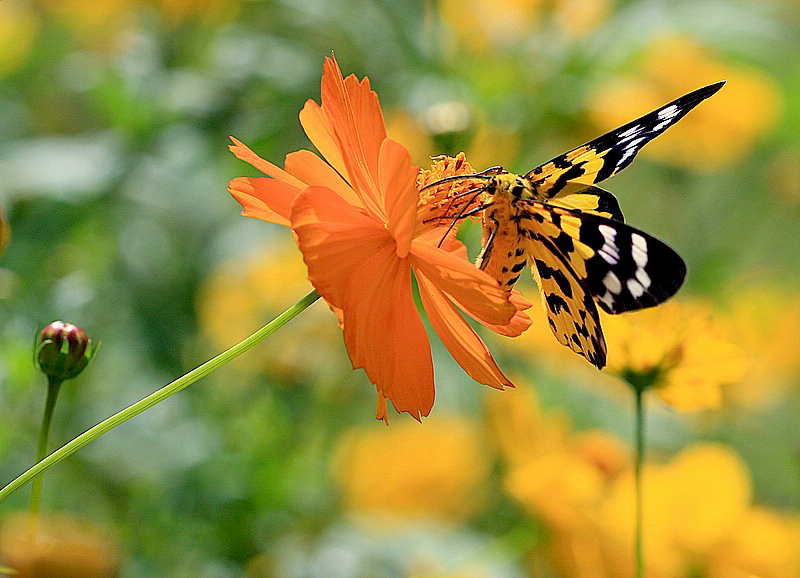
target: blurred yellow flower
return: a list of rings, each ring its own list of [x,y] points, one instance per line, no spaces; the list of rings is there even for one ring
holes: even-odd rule
[[[132,23],[134,18],[137,4],[134,0],[104,0],[100,2],[93,0],[41,0],[44,8],[68,25],[82,40],[90,44],[104,44],[116,41],[120,31]]]
[[[744,288],[737,282],[734,294],[728,305],[725,321],[730,333],[737,336],[737,341],[752,360],[751,366],[744,379],[726,389],[726,398],[736,405],[754,408],[768,405],[780,399],[790,388],[795,387],[800,375],[800,299],[800,293],[773,285],[756,285]]]
[[[614,80],[598,88],[589,99],[589,111],[599,131],[613,128],[689,90],[720,80],[728,80],[726,86],[715,98],[713,105],[700,107],[674,127],[643,149],[643,154],[664,162],[699,170],[712,171],[733,163],[750,153],[754,145],[775,126],[782,110],[782,96],[778,84],[763,73],[752,69],[727,64],[710,49],[689,38],[671,37],[657,40],[647,50],[636,74],[637,80]]]
[[[544,549],[546,557],[564,576],[592,578],[599,576],[603,553],[595,521],[596,515],[611,480],[629,467],[628,451],[619,440],[601,431],[574,432],[566,415],[556,411],[543,412],[534,393],[530,388],[521,387],[505,396],[486,396],[490,437],[498,445],[507,467],[504,483],[505,491],[546,526],[548,539]],[[541,567],[541,559],[533,560],[532,572],[537,576],[548,572]]]
[[[800,575],[800,518],[780,514],[763,508],[753,507],[740,521],[728,539],[711,552],[705,576],[712,578],[752,577],[777,578]]]
[[[441,18],[451,29],[460,48],[475,53],[486,53],[493,49],[510,47],[515,49],[521,43],[527,43],[531,37],[545,28],[549,31],[555,30],[561,33],[568,39],[579,38],[589,33],[605,20],[611,8],[611,0],[496,0],[492,2],[477,0],[442,0],[439,4]]]
[[[528,358],[534,354],[555,371],[583,371],[587,382],[605,388],[615,388],[611,375],[621,377],[627,384],[650,386],[664,402],[682,411],[696,411],[716,408],[722,405],[725,393],[744,380],[752,363],[752,349],[742,342],[739,328],[750,321],[747,316],[741,316],[742,322],[732,328],[729,319],[699,300],[673,300],[658,307],[619,315],[602,315],[602,325],[608,349],[608,366],[599,374],[576,358],[552,339],[542,307],[533,306],[527,312],[532,319],[532,327],[515,339],[494,339],[509,352],[524,353]],[[796,326],[788,318],[784,329],[790,333]],[[786,352],[780,356],[800,358],[800,352]],[[800,339],[796,334],[785,336],[792,342]],[[760,341],[755,347],[764,348],[767,341]],[[759,312],[755,304],[753,313]],[[753,335],[750,329],[745,334]]]
[[[239,14],[239,2],[228,0],[150,0],[162,13],[166,21],[171,24],[178,24],[190,21],[196,21],[208,25],[219,25],[234,20]]]
[[[666,403],[680,410],[691,411],[716,408],[722,403],[722,387],[735,383],[744,377],[750,362],[747,352],[740,348],[724,330],[724,326],[714,319],[712,309],[699,301],[673,301],[659,307],[624,315],[604,316],[603,322],[608,350],[608,369],[635,387],[653,388]]]
[[[404,143],[411,153],[413,162],[422,166],[429,166],[431,157],[442,153],[442,147],[438,141],[442,135],[457,135],[456,141],[458,150],[465,149],[471,164],[479,170],[496,165],[499,159],[514,159],[519,151],[520,141],[519,134],[511,128],[490,125],[486,119],[473,113],[463,102],[441,102],[419,116],[402,109],[397,109],[387,112],[386,126],[389,137]]]
[[[119,575],[119,546],[112,540],[108,529],[100,528],[62,516],[54,516],[39,518],[37,537],[30,535],[30,518],[28,514],[21,514],[7,518],[0,530],[0,556],[4,565],[14,569],[21,578],[50,578],[57,577],[106,578]]]
[[[530,511],[560,530],[577,530],[587,523],[587,517],[600,499],[606,482],[624,469],[628,463],[627,451],[617,439],[597,430],[575,434],[566,415],[553,411],[546,413],[541,410],[536,396],[531,389],[521,387],[506,396],[487,396],[487,414],[490,431],[509,467],[505,482],[506,491]]]
[[[216,348],[226,348],[261,327],[265,322],[286,309],[300,296],[310,291],[306,266],[293,243],[289,239],[272,244],[268,250],[260,251],[257,256],[243,259],[237,258],[224,262],[207,278],[199,292],[198,313],[201,328]],[[259,350],[259,355],[241,357],[234,362],[234,366],[251,371],[264,371],[292,382],[325,372],[335,371],[338,363],[343,368],[349,367],[341,340],[341,334],[336,325],[330,323],[329,312],[321,307],[313,307],[281,330],[282,338]],[[308,355],[309,342],[320,352],[327,350],[330,354]]]
[[[770,576],[779,577],[800,575],[800,559],[796,546],[800,530],[800,523],[751,505],[752,493],[749,473],[739,457],[730,449],[720,444],[698,443],[685,449],[666,464],[646,464],[644,471],[644,541],[647,576],[676,578],[692,575],[721,577]],[[613,540],[617,553],[606,557],[610,564],[607,576],[632,576],[631,556],[634,528],[634,484],[632,473],[617,480],[599,512],[599,531]]]
[[[0,2],[0,78],[9,75],[19,69],[26,61],[38,33],[39,21],[35,14],[23,4],[11,2]]]
[[[426,420],[424,427],[417,423],[405,421],[386,427],[367,426],[351,429],[338,441],[333,460],[333,472],[341,492],[344,507],[352,514],[374,518],[402,521],[430,517],[446,521],[463,521],[481,506],[481,488],[485,481],[490,465],[482,443],[482,437],[471,422],[456,418],[436,417]]]
[[[534,575],[555,574],[575,578],[625,578],[634,576],[633,551],[636,501],[633,467],[626,447],[614,437],[598,431],[575,432],[560,413],[542,411],[533,393],[522,388],[504,395],[487,396],[490,438],[497,442],[507,469],[504,486],[507,492],[544,525],[547,539],[544,549],[533,552]],[[695,443],[664,463],[649,461],[644,464],[644,543],[647,578],[683,578],[696,575],[717,578],[756,576],[775,578],[800,575],[800,519],[752,505],[752,485],[747,467],[732,449],[717,443]],[[548,572],[542,569],[542,559],[549,561]]]

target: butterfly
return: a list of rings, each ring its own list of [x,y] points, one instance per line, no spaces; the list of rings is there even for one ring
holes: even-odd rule
[[[541,293],[549,324],[557,340],[585,358],[600,370],[606,365],[607,351],[597,307],[608,313],[615,314],[656,306],[674,295],[685,280],[686,266],[682,258],[664,242],[626,223],[616,197],[612,193],[594,185],[628,167],[642,147],[677,122],[697,105],[714,94],[724,85],[723,81],[693,91],[635,120],[556,157],[523,175],[512,174],[497,166],[475,174],[446,177],[423,188],[461,179],[474,179],[479,185],[469,190],[470,200],[453,220],[481,214],[483,224],[483,247],[476,264],[510,292],[526,265],[530,265]],[[472,206],[479,196],[481,201],[478,207]]]

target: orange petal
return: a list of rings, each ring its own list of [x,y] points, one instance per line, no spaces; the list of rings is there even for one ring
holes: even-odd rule
[[[332,166],[347,179],[347,169],[340,148],[340,144],[330,120],[325,111],[314,100],[308,100],[298,116],[308,138],[328,163]]]
[[[500,325],[483,323],[489,329],[501,335],[509,337],[516,337],[528,329],[532,323],[531,319],[524,311],[531,307],[531,303],[528,302],[519,291],[514,289],[509,297],[509,301],[515,306],[516,311],[509,323]],[[480,322],[480,318],[475,320]]]
[[[398,259],[392,245],[376,251],[356,268],[348,280],[343,309],[345,342],[354,366],[363,368],[371,382],[377,386],[380,394],[391,400],[397,412],[407,412],[418,420],[430,413],[434,400],[433,366],[428,338],[414,302],[409,264],[408,259]]]
[[[434,229],[425,229],[418,226],[416,232],[415,239],[445,251],[465,261],[469,261],[469,259],[466,247],[452,232],[445,235],[447,228],[439,226]]]
[[[290,226],[289,218],[290,208],[292,203],[301,190],[285,182],[270,178],[247,178],[242,177],[231,180],[228,186],[228,190],[231,194],[243,207],[242,215],[255,218],[285,226]]]
[[[351,204],[357,206],[362,206],[359,198],[350,186],[340,175],[337,171],[315,154],[306,150],[300,150],[286,155],[285,170],[309,186],[322,186],[332,190]]]
[[[382,143],[379,156],[379,185],[384,197],[384,205],[389,229],[397,243],[397,256],[403,258],[407,256],[414,233],[416,222],[417,203],[419,195],[416,189],[416,179],[419,169],[411,164],[410,155],[405,147],[393,140],[387,138]]]
[[[292,185],[296,188],[304,190],[308,185],[288,173],[279,167],[260,157],[245,145],[233,137],[229,137],[235,145],[229,145],[229,149],[238,158],[248,163],[265,174],[274,178]]]
[[[434,398],[432,359],[424,327],[415,307],[412,293],[409,260],[396,257],[396,244],[381,222],[377,221],[350,205],[326,188],[310,187],[298,196],[292,209],[292,224],[309,271],[309,279],[324,298],[342,310],[346,345],[354,367],[363,367],[369,378],[378,388],[380,394],[390,399],[398,411],[407,411],[417,419],[429,414]]]
[[[432,326],[454,359],[475,381],[501,390],[506,386],[514,386],[500,370],[487,347],[458,311],[449,299],[428,279],[417,271],[417,278],[422,302]]]
[[[389,247],[393,252],[395,245],[382,223],[376,221],[348,203],[329,189],[322,187],[310,187],[298,195],[292,207],[291,224],[297,236],[298,243],[309,271],[309,279],[320,294],[332,305],[343,308],[344,289],[355,268],[382,247]]]
[[[412,243],[411,254],[415,257],[413,268],[427,277],[440,289],[449,295],[463,310],[483,324],[507,325],[517,309],[508,300],[509,294],[499,286],[496,280],[464,259],[415,239]]]
[[[353,74],[344,80],[335,59],[326,58],[324,66],[321,88],[322,108],[330,120],[339,145],[351,184],[362,199],[366,208],[378,216],[383,216],[381,195],[377,185],[378,161],[380,146],[386,136],[384,121],[377,96],[370,88],[369,80],[365,77],[360,83]]]

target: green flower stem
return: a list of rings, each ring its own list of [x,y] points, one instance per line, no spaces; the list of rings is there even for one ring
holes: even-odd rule
[[[2,502],[30,481],[92,441],[111,430],[164,400],[232,360],[248,350],[275,332],[307,308],[321,296],[316,291],[312,291],[290,308],[263,327],[239,343],[155,392],[102,421],[49,455],[27,470],[0,490],[0,502]]]
[[[634,465],[635,487],[635,578],[644,578],[643,530],[643,496],[642,467],[645,448],[644,441],[644,413],[643,400],[644,388],[634,387],[635,397],[635,450]]]
[[[40,462],[46,457],[47,453],[48,440],[50,427],[55,406],[62,382],[61,380],[48,375],[48,386],[45,407],[38,439],[36,455],[36,463]],[[43,476],[39,476],[33,482],[29,507],[30,514],[34,516],[38,514],[40,510],[43,480]]]

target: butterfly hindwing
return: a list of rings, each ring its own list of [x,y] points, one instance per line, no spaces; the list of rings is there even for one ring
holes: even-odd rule
[[[595,184],[617,173],[631,163],[636,155],[643,146],[674,124],[701,102],[716,93],[723,85],[723,81],[693,91],[665,105],[660,108],[559,156],[527,173],[525,177],[530,179],[539,196],[546,198],[552,198],[566,193],[565,188],[571,183]]]
[[[676,293],[685,278],[687,268],[682,258],[666,244],[654,237],[622,222],[594,214],[552,206],[542,201],[518,201],[518,207],[527,218],[520,220],[520,226],[526,230],[525,236],[535,242],[540,242],[556,250],[604,311],[614,314],[656,306]]]
[[[624,222],[624,217],[619,202],[614,194],[597,186],[572,183],[566,187],[558,197],[549,200],[547,204],[563,207],[569,209],[576,209],[586,213],[592,213]]]
[[[599,369],[606,365],[606,347],[595,302],[578,275],[549,238],[543,237],[536,240],[523,241],[527,247],[527,254],[530,259],[536,281],[541,290],[543,306],[547,314],[549,324],[557,340],[585,358]]]

